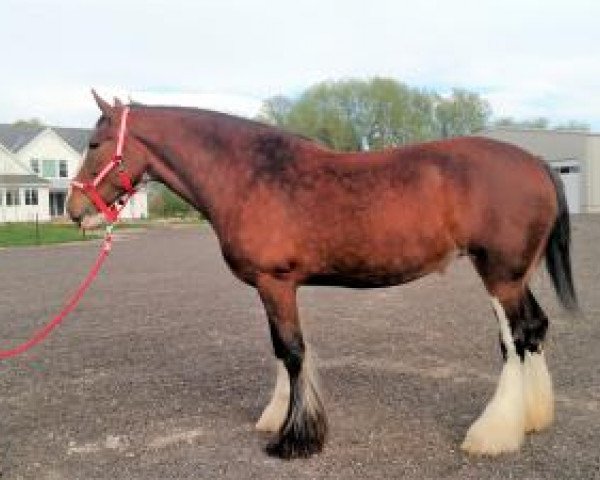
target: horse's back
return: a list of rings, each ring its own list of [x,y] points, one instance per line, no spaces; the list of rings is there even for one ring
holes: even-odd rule
[[[320,207],[332,218],[344,217],[341,211],[349,211],[355,218],[353,224],[362,220],[367,224],[394,224],[397,230],[425,235],[433,227],[451,229],[456,241],[461,244],[461,238],[491,223],[521,223],[540,216],[554,217],[556,212],[556,193],[546,165],[541,159],[511,144],[481,137],[462,137],[454,139],[431,142],[369,154],[351,154],[343,158],[333,170],[337,173],[325,183],[317,195],[328,198]]]

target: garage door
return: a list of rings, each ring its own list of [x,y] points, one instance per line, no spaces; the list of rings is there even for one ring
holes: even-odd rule
[[[552,167],[560,176],[563,182],[570,213],[580,213],[581,207],[581,187],[580,164],[577,160],[568,160],[566,161],[556,162],[552,162]]]

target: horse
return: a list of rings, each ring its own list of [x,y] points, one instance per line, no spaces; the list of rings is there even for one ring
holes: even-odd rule
[[[266,312],[277,369],[276,387],[255,428],[274,434],[265,451],[285,459],[308,456],[322,451],[328,434],[328,422],[306,342],[303,337],[296,300],[297,289],[302,285],[371,288],[395,286],[444,269],[455,257],[468,256],[487,290],[498,325],[503,364],[495,393],[478,419],[469,428],[461,447],[470,454],[494,455],[518,450],[526,434],[549,427],[554,415],[552,383],[544,355],[544,342],[549,320],[527,285],[544,257],[557,296],[565,308],[576,313],[578,306],[571,270],[569,214],[561,180],[544,161],[512,145],[481,137],[453,138],[373,152],[336,153],[317,142],[266,124],[221,113],[193,108],[116,103],[112,105],[92,92],[101,112],[76,180],[88,184],[102,171],[94,193],[74,187],[68,199],[68,214],[79,226],[89,224],[99,211],[98,199],[111,206],[127,192],[118,172],[107,167],[117,144],[131,185],[137,185],[147,176],[161,182],[197,209],[208,220],[218,238],[224,261],[235,276],[256,289]],[[130,116],[126,128],[120,120],[125,108]]]

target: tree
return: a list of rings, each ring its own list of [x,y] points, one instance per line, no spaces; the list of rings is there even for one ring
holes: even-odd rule
[[[362,110],[368,114],[363,120],[364,126],[362,132],[371,148],[378,149],[397,146],[408,143],[431,139],[435,137],[434,118],[434,104],[432,95],[428,92],[409,87],[404,84],[391,79],[375,78],[369,82],[367,97],[365,101],[366,105]]]
[[[333,148],[340,150],[356,150],[367,144],[372,148],[382,148],[399,145],[410,141],[431,138],[433,134],[432,121],[433,102],[429,94],[412,89],[401,83],[390,79],[375,78],[369,81],[352,79],[334,82],[322,82],[307,89],[296,102],[282,101],[281,97],[275,97],[265,102],[262,117],[275,124],[316,139]]]
[[[260,112],[258,116],[258,119],[270,124],[283,127],[287,124],[288,117],[293,106],[293,102],[285,96],[278,95],[270,98],[264,101]]]
[[[318,140],[333,149],[345,151],[365,148],[380,149],[447,136],[463,135],[475,132],[484,127],[490,114],[489,105],[475,93],[456,89],[450,98],[444,98],[433,92],[410,87],[405,84],[389,78],[375,78],[368,80],[351,79],[318,83],[309,88],[295,101],[280,96],[269,99],[264,103],[260,119]]]
[[[447,98],[439,97],[435,110],[439,131],[439,135],[443,138],[458,136],[468,135],[479,132],[485,128],[491,115],[491,108],[488,102],[480,97],[477,93],[471,92],[461,89],[454,89],[451,96]]]
[[[44,126],[44,124],[41,119],[33,117],[34,118],[26,119],[19,119],[14,122],[13,122],[12,126],[19,127],[31,126],[40,127]]]
[[[339,150],[354,150],[360,147],[363,126],[357,121],[358,112],[363,109],[364,85],[354,80],[338,82],[324,82],[308,88],[294,104],[288,116],[287,127],[294,131],[316,139],[332,148]],[[364,113],[361,118],[365,118]]]
[[[171,218],[175,217],[182,218],[197,215],[196,211],[193,207],[162,184],[152,181],[149,185],[149,209],[151,217],[158,217]]]

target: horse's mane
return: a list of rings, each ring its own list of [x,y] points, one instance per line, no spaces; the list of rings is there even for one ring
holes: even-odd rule
[[[179,111],[194,116],[210,117],[218,120],[226,124],[265,130],[267,130],[279,136],[299,141],[313,143],[324,149],[325,146],[316,139],[294,132],[278,126],[275,126],[260,120],[247,118],[214,110],[185,106],[155,105],[149,105],[131,101],[129,106],[136,109],[149,110],[160,110]]]

